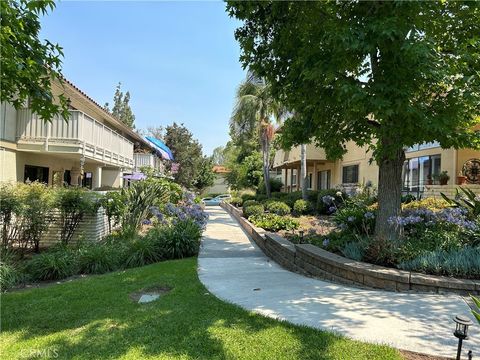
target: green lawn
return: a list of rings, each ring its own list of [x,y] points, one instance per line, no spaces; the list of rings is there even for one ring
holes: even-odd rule
[[[333,359],[402,359],[395,349],[352,341],[329,333],[292,325],[253,314],[219,300],[209,293],[198,280],[196,270],[196,258],[165,262],[140,268],[77,280],[58,285],[6,294],[2,296],[2,311],[0,343],[2,359],[31,358],[44,354],[63,359],[104,359],[111,358],[134,359],[163,359],[167,358],[190,359]],[[129,297],[130,293],[156,285],[172,286],[172,291],[153,303],[141,305],[132,302]]]

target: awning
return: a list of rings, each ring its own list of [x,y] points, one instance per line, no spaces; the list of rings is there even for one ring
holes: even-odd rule
[[[160,140],[156,138],[147,136],[145,138],[148,143],[153,146],[156,150],[162,157],[164,159],[173,161],[174,160],[173,155],[170,149]]]
[[[140,172],[134,172],[131,174],[125,175],[124,174],[123,179],[130,180],[142,180],[146,179],[147,176],[144,173]]]

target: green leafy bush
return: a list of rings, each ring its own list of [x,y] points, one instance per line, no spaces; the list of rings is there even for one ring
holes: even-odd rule
[[[401,269],[439,275],[445,275],[468,278],[473,278],[478,279],[480,276],[480,248],[465,247],[461,249],[450,251],[439,250],[423,254],[412,260],[401,263],[398,267]]]
[[[124,190],[122,191],[110,191],[106,194],[100,199],[100,203],[104,210],[108,220],[109,232],[111,232],[114,227],[120,225],[122,219],[125,215],[127,208],[126,191]]]
[[[202,234],[201,229],[192,219],[187,219],[185,220],[180,220],[167,227],[151,230],[147,236],[158,239],[163,255],[166,259],[178,259],[197,255],[199,251],[200,241]]]
[[[283,186],[283,182],[280,179],[272,178],[270,180],[270,187],[271,193],[273,193],[280,192]],[[265,183],[263,179],[262,179],[259,184],[258,187],[257,194],[265,194],[266,189],[265,188]]]
[[[119,268],[121,260],[119,252],[119,248],[105,243],[99,244],[90,243],[83,246],[78,249],[77,260],[79,273],[86,274],[99,274],[109,272]]]
[[[85,215],[95,215],[100,205],[99,197],[95,193],[89,192],[81,188],[73,187],[71,188],[62,188],[56,191],[55,207],[59,210],[60,214],[61,233],[60,235],[62,243],[66,245],[70,242],[78,226]]]
[[[253,205],[244,206],[243,211],[243,213],[246,218],[250,218],[250,217],[255,215],[259,215],[263,214],[265,210],[263,205],[261,204],[251,204]]]
[[[273,213],[279,215],[286,215],[290,214],[291,210],[291,209],[286,203],[278,201],[270,201],[265,204],[267,210],[271,213]]]
[[[138,267],[157,262],[164,258],[164,254],[159,239],[156,239],[150,236],[144,237],[137,237],[132,240],[126,244],[123,261],[122,260],[123,266],[127,268]]]
[[[33,280],[57,280],[66,278],[75,274],[78,272],[77,262],[73,251],[65,246],[58,246],[46,252],[36,255],[27,263],[27,272]]]
[[[450,199],[442,193],[441,194],[444,200],[453,206],[464,207],[470,211],[474,217],[480,216],[480,196],[478,196],[470,189],[460,187],[456,189],[456,194],[455,199]],[[459,189],[460,189],[463,194],[460,193]]]
[[[341,230],[349,232],[353,234],[366,235],[370,235],[373,233],[375,222],[375,212],[363,204],[360,203],[348,202],[334,214],[334,220]]]
[[[364,255],[365,248],[364,247],[360,242],[348,242],[344,247],[342,250],[342,254],[346,257],[353,260],[360,261],[363,259]]]
[[[0,292],[4,292],[9,289],[20,283],[23,278],[22,274],[17,270],[13,264],[6,263],[4,262],[0,262]]]
[[[234,197],[230,200],[230,204],[234,205],[234,206],[238,207],[242,206],[243,203],[243,199],[240,197]]]
[[[312,209],[310,202],[307,201],[302,199],[298,199],[300,200],[295,201],[293,208],[294,212],[299,215],[305,214],[310,212]]]
[[[12,237],[17,231],[19,224],[16,220],[21,214],[23,204],[17,190],[16,186],[9,184],[2,184],[0,187],[0,212],[1,234],[2,244],[4,248],[7,248],[12,240]]]
[[[245,193],[240,196],[245,204],[246,201],[252,200],[255,200],[256,198],[257,197],[253,194],[247,193]]]
[[[247,200],[243,201],[243,209],[244,209],[249,206],[252,205],[256,205],[261,204],[258,201],[254,200]]]
[[[297,229],[299,225],[298,221],[290,217],[286,216],[280,216],[276,214],[270,213],[260,214],[252,215],[249,219],[255,226],[260,227],[266,230],[272,231],[287,230],[287,231]]]

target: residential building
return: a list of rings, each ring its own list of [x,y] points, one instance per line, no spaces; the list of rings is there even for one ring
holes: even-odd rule
[[[215,165],[212,169],[215,175],[214,184],[203,191],[204,194],[220,194],[229,193],[230,187],[226,179],[226,175],[231,171],[223,166],[219,165]]]
[[[65,80],[61,83],[56,81],[52,83],[52,90],[55,96],[62,94],[69,99],[70,117],[67,121],[60,117],[56,117],[50,122],[46,122],[28,108],[16,109],[8,103],[1,103],[0,134],[0,182],[16,182],[39,181],[52,185],[80,185],[92,189],[98,188],[119,187],[123,185],[123,173],[130,173],[136,168],[147,165],[161,171],[161,161],[156,148],[137,133],[117,119],[71,82]],[[141,152],[135,156],[134,151]]]
[[[403,174],[404,192],[409,193],[420,194],[439,188],[438,175],[445,170],[451,178],[446,185],[455,186],[459,180],[463,180],[471,187],[480,192],[480,151],[471,149],[442,149],[437,142],[419,145],[406,149],[406,159]],[[343,187],[348,189],[363,184],[371,183],[375,188],[378,184],[378,178],[379,168],[375,161],[371,160],[372,154],[366,147],[361,147],[350,141],[346,146],[347,151],[341,160],[332,161],[328,159],[324,150],[312,144],[306,145],[307,165],[308,189],[316,190]],[[284,185],[282,191],[287,192],[296,191],[301,189],[300,173],[301,169],[300,158],[300,145],[287,151],[281,150],[276,151],[272,169],[282,171],[282,180]],[[465,176],[465,179],[457,179],[458,175]]]

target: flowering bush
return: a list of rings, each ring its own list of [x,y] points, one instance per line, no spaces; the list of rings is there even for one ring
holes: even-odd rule
[[[323,190],[318,192],[317,206],[317,211],[321,214],[332,214],[336,212],[342,205],[348,197],[347,194],[339,190],[331,189],[327,190]]]
[[[165,204],[163,208],[163,212],[157,207],[154,206],[150,208],[150,212],[156,217],[157,221],[161,224],[175,223],[179,221],[192,220],[200,229],[204,229],[208,220],[208,214],[204,211],[203,207],[195,202],[195,195],[190,192],[185,192],[177,205],[170,203]]]

